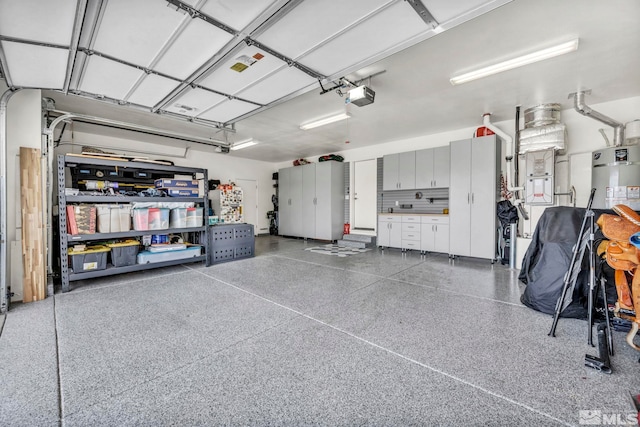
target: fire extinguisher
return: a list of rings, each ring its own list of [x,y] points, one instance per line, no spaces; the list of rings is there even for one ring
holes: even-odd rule
[[[343,229],[343,234],[350,234],[350,225],[349,223],[345,223]]]

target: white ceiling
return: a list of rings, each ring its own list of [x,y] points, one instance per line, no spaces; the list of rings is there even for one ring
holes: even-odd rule
[[[593,92],[585,100],[592,104],[640,95],[640,3],[636,0],[515,0],[510,2],[422,0],[445,31],[436,35],[405,0],[327,0],[319,1],[195,0],[183,2],[234,29],[232,33],[171,8],[162,0],[89,0],[85,22],[101,22],[93,40],[83,29],[79,47],[101,52],[102,56],[79,53],[74,65],[74,78],[82,70],[82,79],[71,79],[70,89],[138,104],[126,106],[50,91],[43,94],[55,99],[57,108],[168,129],[193,135],[232,142],[254,138],[259,144],[227,155],[278,162],[477,125],[484,112],[492,112],[494,121],[512,118],[517,104],[525,108],[541,103],[557,102],[570,109],[569,93],[589,88]],[[22,43],[19,38],[64,46],[71,37],[76,0],[51,0],[44,12],[66,25],[55,25],[23,12],[43,9],[39,0],[0,1],[0,44],[5,57],[2,64],[15,86],[30,86],[30,82],[47,82],[32,86],[57,89],[67,66],[67,57],[60,57],[61,49]],[[576,52],[458,86],[448,83],[451,76],[578,37],[581,44]],[[326,89],[342,75],[355,82],[373,75],[366,83],[376,92],[375,103],[361,107],[346,104],[335,90],[320,96],[320,85],[308,71],[319,74]],[[349,109],[352,119],[306,131],[299,130],[300,123]],[[248,37],[301,66],[292,66],[258,45],[249,46],[241,40]],[[211,122],[235,123],[235,133],[214,129]],[[27,22],[44,26],[44,35],[26,32]],[[242,61],[254,62],[240,73],[229,69]],[[178,120],[172,116],[195,117],[199,124]],[[98,2],[105,4],[94,20],[91,14]],[[106,134],[109,129],[91,129]],[[264,57],[251,60],[257,52]]]

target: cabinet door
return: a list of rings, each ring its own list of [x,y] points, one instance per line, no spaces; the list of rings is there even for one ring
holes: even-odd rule
[[[415,152],[415,160],[416,180],[415,185],[417,189],[433,188],[434,172],[434,149],[423,149]],[[447,152],[447,154],[447,164],[449,161]]]
[[[449,226],[445,224],[435,224],[434,227],[435,232],[434,235],[434,247],[433,251],[441,253],[449,253]]]
[[[344,220],[344,191],[345,187],[344,174],[344,163],[332,161],[327,162],[320,162],[315,165],[316,173],[315,177],[316,187],[315,191],[316,197],[316,212],[315,216],[316,220],[315,230],[317,239],[326,240],[338,240],[342,235]]]
[[[440,188],[445,188],[450,186],[450,153],[449,146],[433,148],[433,187]]]
[[[462,140],[456,141],[450,143],[450,164],[452,165],[450,176],[449,199],[450,241],[450,253],[454,255],[470,256],[470,243],[471,223],[470,216],[471,194],[470,180],[471,162],[471,140]]]
[[[291,194],[291,173],[290,168],[279,169],[278,176],[278,230],[280,235],[287,236],[291,236],[291,200],[290,202]]]
[[[497,230],[496,215],[496,208],[498,185],[496,162],[496,137],[494,135],[472,139],[471,192],[471,232],[470,236],[471,256],[491,259],[496,259]]]
[[[398,175],[399,189],[403,190],[416,188],[416,178],[415,173],[416,169],[415,158],[415,151],[399,153],[398,168]]]
[[[420,250],[426,252],[431,252],[435,251],[434,238],[436,225],[427,223],[423,223],[425,224],[421,224],[421,243]]]
[[[384,221],[378,221],[377,228],[377,245],[383,247],[390,247],[390,222]]]
[[[302,188],[301,223],[302,231],[300,235],[301,237],[310,238],[316,238],[316,206],[317,202],[316,193],[316,164],[308,164],[299,167],[302,171]]]
[[[396,248],[402,248],[402,224],[398,222],[392,222],[394,223],[389,223],[390,227],[389,240],[389,244],[388,246]]]
[[[302,167],[290,167],[290,202],[291,214],[289,219],[290,227],[290,236],[302,236],[302,190],[303,186],[302,181]]]
[[[392,154],[383,156],[383,190],[386,191],[393,190],[397,190],[399,183],[398,179],[399,163],[399,154]]]

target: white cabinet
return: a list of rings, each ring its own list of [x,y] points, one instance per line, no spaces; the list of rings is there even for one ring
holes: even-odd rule
[[[450,163],[450,159],[449,146],[443,146],[429,149],[419,150],[415,152],[415,171],[416,175],[415,182],[415,187],[419,189],[428,188],[444,188],[449,187]]]
[[[302,191],[301,195],[302,199],[301,208],[301,224],[302,228],[300,233],[294,235],[306,238],[315,238],[316,228],[316,208],[317,204],[316,191],[316,164],[307,164],[305,165],[295,167],[300,168],[302,175]]]
[[[322,240],[336,240],[341,238],[344,230],[345,214],[345,190],[344,163],[333,161],[320,162],[316,164],[315,173],[315,238]]]
[[[378,215],[377,242],[378,246],[385,247],[391,247],[400,248],[402,244],[402,224],[400,215]]]
[[[316,164],[310,164],[281,169],[279,171],[279,235],[319,239],[324,240],[337,240],[342,236],[344,217],[344,166],[342,162],[329,161]]]
[[[421,244],[420,248],[422,252],[430,252],[449,253],[449,218],[445,215],[435,215],[431,216],[423,216],[421,219]]]
[[[500,165],[500,143],[495,135],[483,137],[451,142],[450,147],[450,164],[455,164],[456,168],[451,168],[450,179],[449,202],[450,238],[450,255],[457,255],[491,259],[496,260],[497,228],[496,205],[499,195],[499,180],[498,165]]]
[[[278,175],[279,195],[279,234],[287,236],[300,236],[302,233],[302,171],[301,167],[292,167],[280,170]]]
[[[416,164],[415,151],[387,155],[383,156],[383,191],[395,190],[416,189]]]

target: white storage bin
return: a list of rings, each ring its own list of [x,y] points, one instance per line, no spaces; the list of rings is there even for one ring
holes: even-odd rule
[[[97,211],[97,223],[98,233],[110,233],[128,231],[131,229],[131,205],[96,205]]]

